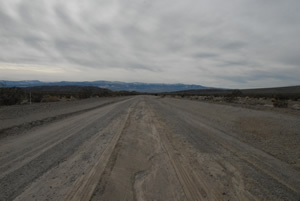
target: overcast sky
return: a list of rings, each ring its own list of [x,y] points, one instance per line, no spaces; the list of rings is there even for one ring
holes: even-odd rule
[[[300,85],[300,0],[158,0],[34,0],[0,0],[0,80],[7,80],[80,81],[108,80],[112,81],[197,84],[214,87],[243,88]]]

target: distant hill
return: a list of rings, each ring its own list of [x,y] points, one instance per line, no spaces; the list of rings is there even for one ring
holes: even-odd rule
[[[0,87],[23,87],[46,86],[92,86],[96,87],[105,88],[114,91],[128,91],[147,92],[151,93],[166,92],[170,92],[187,90],[204,89],[209,89],[209,87],[198,85],[175,84],[166,84],[144,83],[140,83],[136,82],[134,83],[118,82],[104,81],[82,82],[68,82],[64,81],[58,82],[43,82],[36,80],[16,81],[12,81],[0,80]]]
[[[250,89],[246,89],[242,90],[243,93],[248,94],[299,94],[300,96],[300,85],[298,86],[292,86],[284,87],[268,88]]]
[[[24,87],[23,90],[27,92],[55,92],[59,93],[61,92],[72,93],[76,92],[74,93],[80,92],[84,90],[88,90],[99,93],[108,93],[113,92],[110,90],[97,87],[89,86],[75,86],[72,85],[68,86],[38,86],[28,87]]]
[[[215,89],[217,88],[212,89],[192,90],[186,90],[174,92],[170,92],[171,94],[190,95],[205,95],[203,96],[216,95],[221,96],[228,95],[232,94],[235,91],[240,91],[241,94],[245,96],[263,96],[261,97],[268,96],[283,96],[300,97],[300,85],[298,86],[279,87],[271,88],[264,88],[244,89]]]
[[[107,97],[126,96],[137,95],[141,94],[137,92],[119,91],[111,91],[111,90],[93,86],[58,86],[41,86],[19,87],[0,87],[0,106],[3,105],[28,104],[27,103],[51,102],[62,101],[60,100],[66,101],[82,99],[94,97]]]

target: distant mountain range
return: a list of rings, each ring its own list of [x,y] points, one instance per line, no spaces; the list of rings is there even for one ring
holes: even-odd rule
[[[109,89],[113,91],[127,91],[148,92],[152,93],[161,92],[171,92],[187,90],[207,89],[211,88],[199,85],[174,84],[167,84],[145,83],[141,83],[137,82],[131,83],[121,82],[103,81],[81,82],[69,82],[65,81],[57,82],[43,82],[36,80],[14,81],[0,80],[0,87],[23,87],[46,86],[94,86]]]
[[[169,94],[186,95],[193,95],[210,96],[215,95],[220,96],[231,95],[235,93],[237,95],[251,96],[258,97],[275,97],[279,98],[288,97],[296,100],[300,98],[300,85],[296,86],[277,87],[269,88],[262,88],[242,89],[223,89],[213,88],[198,90],[186,90],[173,92],[169,92]]]

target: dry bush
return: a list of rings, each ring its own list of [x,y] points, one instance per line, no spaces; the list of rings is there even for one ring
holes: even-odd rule
[[[56,96],[52,96],[48,95],[46,96],[44,96],[41,101],[42,102],[55,102],[60,101],[60,98]]]
[[[215,98],[212,96],[204,96],[204,100],[209,101],[211,101]]]
[[[288,106],[288,102],[285,100],[274,99],[273,101],[272,99],[273,105],[274,107],[283,108],[287,108]]]
[[[0,105],[12,105],[19,104],[23,101],[25,97],[25,93],[24,92],[21,88],[13,87],[11,88],[0,88]]]
[[[237,98],[230,95],[231,96],[225,96],[223,100],[226,102],[232,103],[233,102],[237,100]]]

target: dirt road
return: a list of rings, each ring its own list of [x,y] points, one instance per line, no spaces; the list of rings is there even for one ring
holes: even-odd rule
[[[18,123],[9,123],[14,126],[0,132],[5,133],[4,137],[0,137],[0,200],[146,200],[277,200],[300,201],[300,115],[281,113],[277,111],[265,111],[172,98],[162,98],[151,96],[137,96],[119,99],[113,98],[104,100],[94,99],[90,108],[84,107],[75,111],[69,109],[62,113],[54,112],[42,117],[49,120],[31,124],[28,120],[32,117],[18,118]],[[2,124],[13,120],[2,120]],[[32,121],[37,122],[35,115]]]

